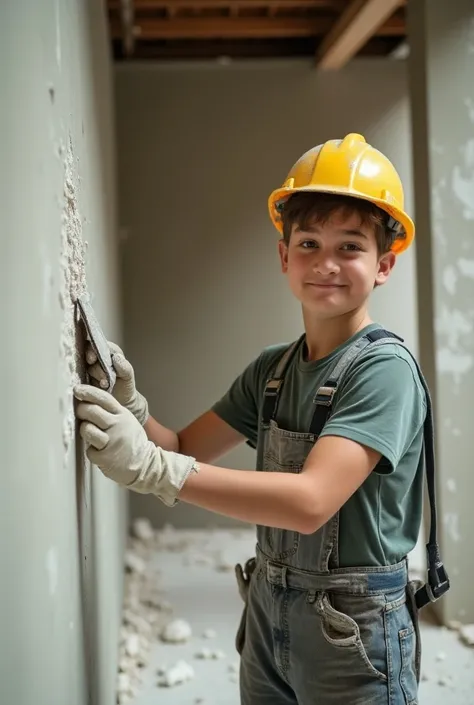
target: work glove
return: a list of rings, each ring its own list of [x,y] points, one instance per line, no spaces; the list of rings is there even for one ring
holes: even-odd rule
[[[119,346],[112,342],[108,342],[109,347],[112,357],[112,361],[117,377],[112,393],[115,398],[119,403],[130,411],[137,419],[141,425],[145,424],[149,416],[147,399],[136,390],[135,381],[134,369]],[[104,388],[108,386],[108,381],[104,371],[99,362],[96,354],[92,346],[89,343],[86,349],[86,361],[88,365],[88,375],[97,382],[100,387]]]
[[[105,476],[122,486],[139,493],[154,495],[168,506],[173,507],[178,501],[178,494],[191,472],[199,470],[195,458],[164,450],[149,441],[145,431],[133,414],[116,400],[110,393],[90,385],[77,385],[74,389],[74,394],[79,402],[76,408],[76,415],[82,422],[80,426],[80,434],[87,446],[86,454],[90,461],[98,467]]]

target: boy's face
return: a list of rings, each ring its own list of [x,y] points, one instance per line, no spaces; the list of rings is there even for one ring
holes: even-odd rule
[[[386,282],[395,263],[395,255],[391,252],[379,256],[373,225],[362,225],[360,217],[356,212],[347,218],[336,212],[322,225],[316,225],[305,232],[300,230],[297,225],[293,225],[290,241],[288,246],[281,239],[279,246],[282,271],[287,277],[292,292],[308,312],[323,318],[331,318],[343,315],[364,306],[375,285],[380,286]]]

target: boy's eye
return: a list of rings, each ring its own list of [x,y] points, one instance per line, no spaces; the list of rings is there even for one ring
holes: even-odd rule
[[[342,246],[345,251],[354,252],[362,251],[361,247],[358,244],[354,243],[348,243]]]
[[[304,248],[305,249],[309,249],[313,248],[317,246],[317,244],[315,241],[311,240],[305,240],[300,243],[300,246]]]

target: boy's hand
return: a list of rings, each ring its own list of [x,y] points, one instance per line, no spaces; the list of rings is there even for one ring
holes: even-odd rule
[[[112,391],[113,395],[118,402],[129,410],[138,420],[143,427],[149,416],[147,399],[136,390],[135,381],[134,369],[119,346],[112,342],[107,342],[112,355],[112,362],[117,375],[117,379]],[[100,388],[107,385],[107,380],[104,372],[91,345],[89,343],[86,349],[86,361],[88,365],[88,375],[97,382]]]
[[[89,385],[77,385],[74,390],[74,395],[79,401],[76,411],[77,417],[82,420],[80,427],[80,434],[88,446],[87,453],[89,460],[101,470],[105,476],[121,485],[137,492],[154,494],[168,506],[172,506],[177,502],[180,489],[192,471],[197,471],[196,462],[194,458],[161,449],[148,440],[146,432],[132,413],[124,407],[108,392]]]

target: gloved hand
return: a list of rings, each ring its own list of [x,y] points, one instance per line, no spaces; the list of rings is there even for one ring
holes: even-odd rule
[[[77,385],[74,390],[74,395],[79,401],[76,410],[77,417],[82,420],[80,427],[80,435],[88,446],[86,453],[89,460],[101,470],[105,476],[121,485],[139,493],[152,493],[168,506],[174,506],[178,500],[179,491],[192,471],[199,471],[195,458],[164,450],[149,441],[145,431],[132,413],[120,404],[110,393],[89,385]]]
[[[145,424],[149,416],[147,399],[136,390],[135,381],[134,369],[119,346],[112,342],[107,341],[112,355],[112,362],[117,375],[117,379],[112,391],[113,395],[121,405],[125,407],[137,418],[141,425]],[[86,361],[88,364],[88,373],[90,377],[98,382],[99,386],[106,387],[107,381],[104,371],[98,361],[97,355],[89,343],[86,349]]]

